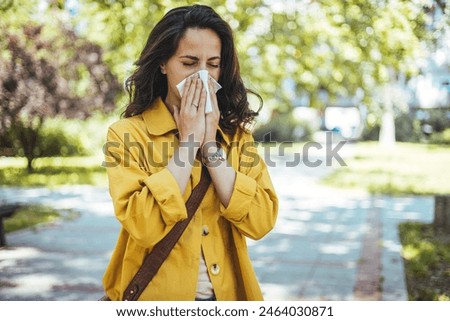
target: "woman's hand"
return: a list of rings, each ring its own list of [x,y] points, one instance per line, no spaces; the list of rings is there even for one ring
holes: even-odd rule
[[[208,84],[211,97],[212,107],[212,112],[206,114],[205,119],[206,126],[205,130],[205,134],[203,144],[204,145],[210,142],[215,142],[216,140],[217,127],[219,123],[220,117],[220,111],[218,105],[217,98],[214,87],[213,83],[209,81]]]
[[[179,133],[180,142],[196,143],[195,147],[199,147],[203,144],[205,135],[205,114],[204,112],[206,100],[206,91],[203,87],[202,81],[197,74],[188,78],[184,87],[181,102],[181,107],[174,105],[174,117]]]
[[[174,117],[179,133],[179,138],[180,144],[174,153],[167,166],[169,170],[175,178],[179,186],[181,194],[184,194],[189,178],[191,174],[197,152],[203,143],[205,135],[205,115],[204,111],[206,102],[206,91],[203,87],[202,81],[198,76],[189,77],[186,81],[181,101],[181,107],[173,106],[174,110]]]
[[[211,166],[207,166],[210,175],[220,201],[226,208],[229,204],[234,188],[236,177],[236,172],[232,166],[228,166],[227,160],[219,160]],[[212,112],[205,115],[206,122],[205,137],[203,143],[201,153],[202,151],[203,156],[211,155],[218,151],[219,147],[216,142],[216,135],[220,117],[220,112],[215,91],[211,82],[209,82],[209,87],[211,95],[212,107]]]

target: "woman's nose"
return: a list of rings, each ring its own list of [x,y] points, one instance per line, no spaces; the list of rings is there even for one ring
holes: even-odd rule
[[[200,61],[199,64],[199,70],[198,68],[197,72],[201,70],[207,70],[207,63],[205,60],[204,62]]]

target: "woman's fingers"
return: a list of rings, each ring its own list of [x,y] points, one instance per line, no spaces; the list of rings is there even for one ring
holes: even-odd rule
[[[198,112],[199,114],[204,116],[205,112],[206,98],[207,96],[206,89],[203,85],[200,91],[200,94],[198,106]]]
[[[192,108],[198,109],[200,104],[200,99],[203,86],[202,82],[200,78],[199,77],[196,81],[195,89],[193,98],[192,103]]]
[[[212,112],[206,114],[205,119],[205,133],[204,142],[215,141],[216,137],[217,130],[217,126],[219,122],[220,115],[220,111],[218,107],[217,98],[215,93],[215,89],[212,83],[210,81],[209,84],[209,88],[212,107]]]
[[[209,86],[209,90],[210,92],[213,112],[220,113],[218,106],[217,96],[216,95],[214,85],[210,80],[208,84]]]
[[[196,141],[202,143],[205,129],[205,119],[204,108],[206,100],[206,93],[202,93],[207,90],[203,89],[203,84],[198,74],[197,74],[190,77],[186,80],[185,87],[183,91],[183,95],[181,105],[178,109],[174,108],[174,116],[180,135],[180,139],[184,140],[191,139],[189,138],[192,134],[195,140]]]
[[[181,107],[185,106],[187,101],[188,97],[189,90],[192,82],[192,77],[188,77],[186,80],[183,90],[183,93],[181,99]]]
[[[192,115],[192,106],[194,105],[198,105],[198,96],[197,98],[197,102],[195,101],[195,97],[197,90],[201,84],[201,80],[199,78],[198,74],[188,78],[185,87],[188,87],[187,92],[185,96],[186,98],[184,104],[182,104],[181,111],[183,113],[191,113]]]

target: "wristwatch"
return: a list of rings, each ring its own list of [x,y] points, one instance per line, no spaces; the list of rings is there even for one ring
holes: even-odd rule
[[[223,149],[219,147],[216,152],[203,157],[203,164],[207,166],[213,164],[214,164],[218,161],[222,161],[221,162],[226,160],[224,151]]]

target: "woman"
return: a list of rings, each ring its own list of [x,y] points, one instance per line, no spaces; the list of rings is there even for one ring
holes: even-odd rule
[[[139,300],[263,300],[248,254],[245,237],[260,239],[273,228],[277,215],[278,201],[265,164],[257,155],[252,136],[245,128],[257,115],[249,109],[246,90],[239,73],[239,66],[230,27],[208,6],[194,5],[174,9],[168,12],[152,31],[137,63],[137,69],[127,81],[130,102],[125,111],[125,118],[109,127],[106,149],[106,165],[115,213],[122,226],[117,244],[104,277],[105,292],[113,300],[120,300],[126,287],[141,265],[145,256],[170,230],[175,224],[187,218],[185,202],[200,179],[201,172],[207,170],[212,181],[194,217],[157,273],[141,295]],[[210,76],[208,83],[213,112],[205,113],[207,91],[198,75],[199,70],[207,70]],[[176,85],[186,79],[181,95]],[[216,95],[215,80],[222,86]]]

